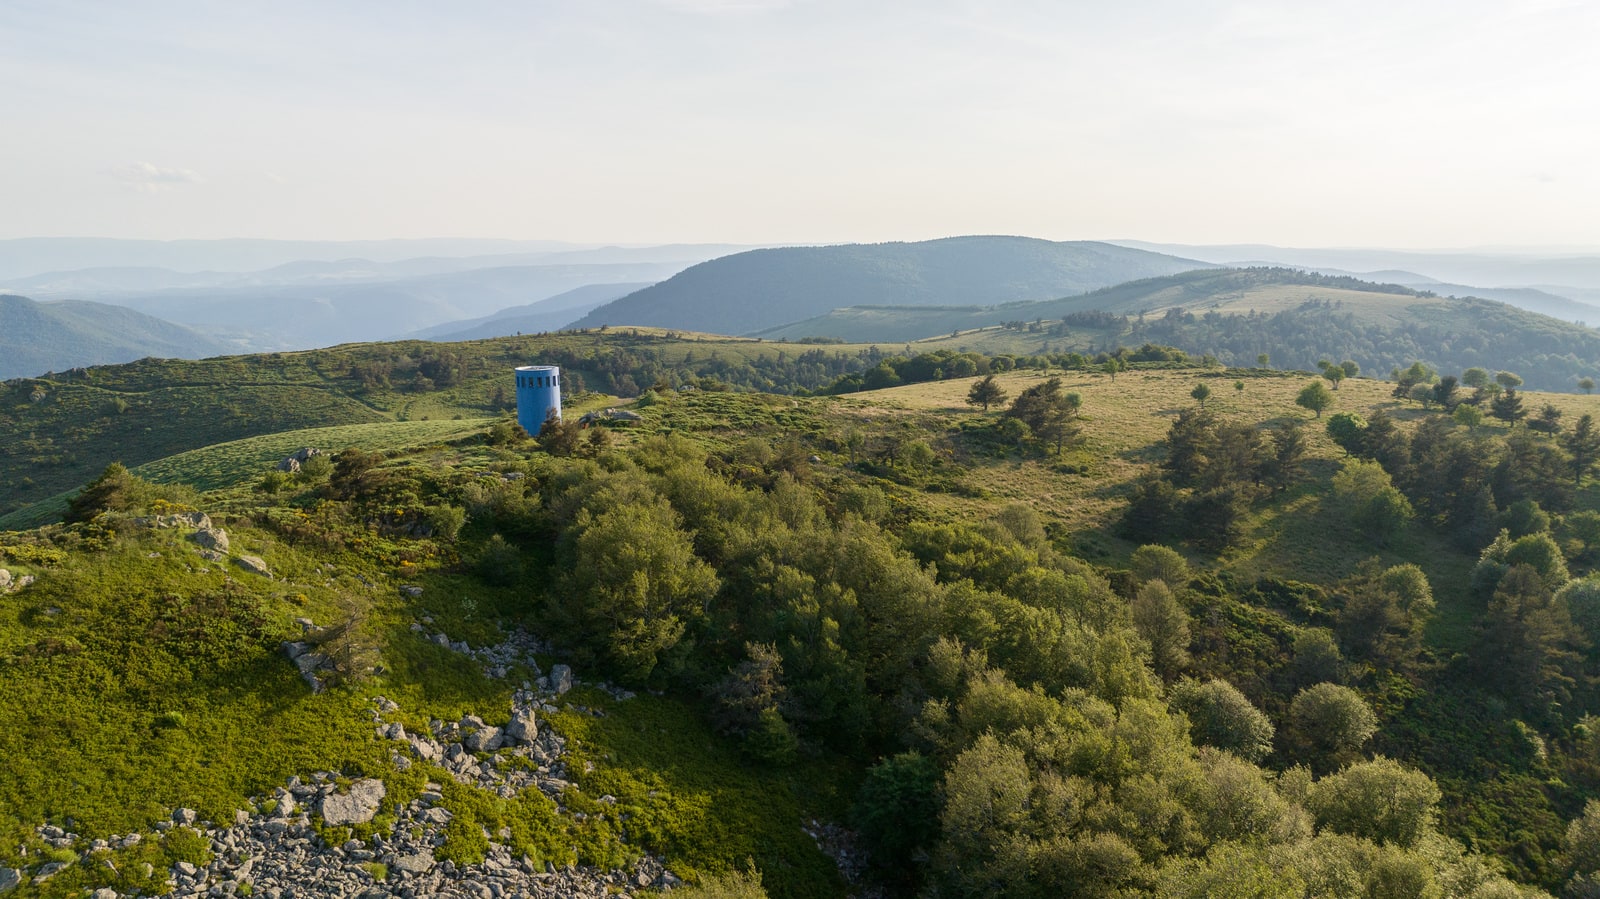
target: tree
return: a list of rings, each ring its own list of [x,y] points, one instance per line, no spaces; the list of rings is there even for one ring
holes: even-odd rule
[[[1344,372],[1345,377],[1351,379],[1359,377],[1361,370],[1359,364],[1352,360],[1346,360],[1339,364]]]
[[[1571,458],[1575,481],[1580,486],[1583,478],[1600,460],[1600,429],[1597,429],[1592,415],[1586,413],[1580,418],[1571,431],[1563,439],[1562,443]]]
[[[1393,370],[1392,375],[1396,382],[1396,387],[1392,394],[1396,397],[1403,398],[1414,397],[1413,388],[1418,385],[1429,385],[1437,378],[1434,370],[1420,361],[1415,361],[1411,366],[1403,370],[1397,368]]]
[[[1130,557],[1130,571],[1141,584],[1154,580],[1160,580],[1170,587],[1182,588],[1190,581],[1189,566],[1181,554],[1167,546],[1156,544],[1140,546]]]
[[[1332,384],[1334,389],[1338,389],[1342,380],[1346,377],[1346,373],[1342,367],[1335,365],[1330,365],[1323,369],[1323,377]]]
[[[1320,826],[1336,832],[1403,847],[1414,846],[1432,827],[1436,807],[1441,797],[1441,791],[1426,775],[1385,757],[1350,766],[1313,784],[1307,795],[1307,806]]]
[[[91,482],[69,502],[64,520],[69,523],[89,521],[104,511],[126,511],[137,501],[141,481],[130,473],[121,462],[111,462],[95,480]]]
[[[852,809],[853,823],[877,862],[896,873],[901,882],[909,885],[915,877],[915,854],[931,845],[938,833],[940,768],[934,761],[916,752],[908,752],[884,759],[872,767],[865,776]]]
[[[1484,417],[1483,412],[1477,406],[1467,403],[1462,403],[1451,413],[1454,421],[1470,430],[1474,430],[1482,424]]]
[[[1435,394],[1433,388],[1430,384],[1419,384],[1411,385],[1408,394],[1409,398],[1420,403],[1426,411],[1430,407],[1434,399]]]
[[[1542,713],[1566,699],[1578,673],[1579,656],[1576,650],[1585,642],[1564,603],[1558,600],[1549,582],[1530,564],[1513,564],[1500,580],[1489,606],[1484,624],[1483,671],[1486,679],[1530,713]],[[1542,534],[1522,540],[1549,539]]]
[[[1028,388],[1019,394],[1005,414],[1026,424],[1035,438],[1054,444],[1059,455],[1065,442],[1076,435],[1077,429],[1074,420],[1081,406],[1081,394],[1064,392],[1060,378],[1052,377],[1046,381]]]
[[[1565,870],[1569,878],[1566,895],[1585,897],[1600,895],[1600,800],[1589,799],[1582,814],[1570,823],[1565,834],[1564,847]]]
[[[1270,355],[1267,353],[1259,353],[1256,360],[1259,368],[1268,368],[1270,365]]]
[[[1490,383],[1490,375],[1488,371],[1480,367],[1470,367],[1463,372],[1460,379],[1462,384],[1475,390],[1482,389]]]
[[[1126,363],[1122,360],[1116,357],[1110,357],[1101,367],[1102,371],[1110,375],[1113,382],[1115,382],[1117,373],[1126,369]]]
[[[1511,427],[1515,427],[1516,422],[1526,416],[1526,412],[1522,407],[1521,398],[1513,387],[1507,387],[1502,394],[1494,398],[1491,404],[1491,413],[1494,417],[1506,422]]]
[[[1368,423],[1356,412],[1341,412],[1331,416],[1326,426],[1327,433],[1332,440],[1349,454],[1354,455],[1358,453],[1362,445]]]
[[[1516,374],[1508,371],[1499,371],[1495,376],[1494,381],[1506,390],[1510,391],[1522,385],[1523,379]]]
[[[1301,425],[1297,422],[1289,420],[1274,430],[1271,437],[1272,452],[1263,461],[1261,467],[1261,479],[1264,484],[1275,491],[1284,490],[1297,479],[1301,470],[1306,449],[1305,437]]]
[[[1190,393],[1190,396],[1198,401],[1201,407],[1204,408],[1206,401],[1211,395],[1211,389],[1203,382],[1196,385]]]
[[[587,508],[580,510],[572,529],[576,532],[574,563],[556,596],[558,616],[571,623],[579,640],[609,660],[622,679],[636,683],[646,681],[683,637],[690,622],[699,618],[720,584],[713,569],[694,555],[691,537],[679,528],[678,516],[664,500],[646,495],[596,513]]]
[[[1271,751],[1274,729],[1268,717],[1253,706],[1241,691],[1225,680],[1214,679],[1204,683],[1188,679],[1174,686],[1171,702],[1174,708],[1182,712],[1189,718],[1191,738],[1198,744],[1211,746],[1231,752],[1253,763],[1261,761]]]
[[[1578,381],[1578,387],[1586,394],[1591,394],[1595,387],[1595,382],[1592,378],[1584,377]]]
[[[1296,404],[1314,412],[1319,419],[1323,411],[1330,407],[1335,400],[1330,390],[1319,381],[1313,381],[1306,385],[1299,393],[1296,398]]]
[[[1443,376],[1433,387],[1434,402],[1447,412],[1451,411],[1459,401],[1457,397],[1458,379],[1452,375]]]
[[[1334,505],[1358,528],[1382,546],[1401,533],[1415,515],[1408,500],[1392,483],[1388,474],[1378,463],[1348,458],[1333,479]]]
[[[1332,683],[1321,683],[1299,692],[1291,703],[1289,714],[1291,731],[1295,740],[1324,771],[1335,768],[1352,758],[1377,729],[1377,719],[1368,704],[1352,689]]]
[[[1528,420],[1527,426],[1530,430],[1550,435],[1555,435],[1563,429],[1560,420],[1564,413],[1552,404],[1546,403],[1537,416]]]
[[[1131,618],[1136,630],[1150,644],[1152,666],[1160,676],[1168,680],[1172,679],[1189,661],[1188,647],[1191,640],[1188,615],[1165,582],[1158,579],[1152,579],[1141,585],[1131,605]]]
[[[981,405],[983,412],[988,413],[991,404],[1003,402],[1007,397],[1007,392],[1002,385],[997,382],[994,375],[990,374],[973,384],[968,394],[966,402],[971,405]]]
[[[1233,386],[1237,394],[1242,394],[1245,389],[1245,383],[1241,380],[1235,380]]]
[[[538,435],[539,445],[549,454],[559,456],[570,456],[579,449],[581,441],[581,428],[576,421],[570,422],[564,421],[555,410],[551,409],[542,425]]]

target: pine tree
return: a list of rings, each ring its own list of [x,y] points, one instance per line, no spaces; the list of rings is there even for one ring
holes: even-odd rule
[[[973,405],[981,405],[983,412],[988,413],[991,404],[1003,402],[1007,397],[1007,391],[996,380],[992,373],[974,384],[967,395],[966,403]]]
[[[1574,426],[1572,430],[1563,440],[1563,446],[1570,455],[1576,483],[1580,485],[1585,474],[1594,468],[1596,462],[1600,460],[1600,431],[1597,431],[1592,415],[1584,414]]]

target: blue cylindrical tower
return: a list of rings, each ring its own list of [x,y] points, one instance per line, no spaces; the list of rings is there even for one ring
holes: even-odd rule
[[[559,419],[561,412],[560,367],[551,365],[530,365],[516,368],[517,398],[517,421],[531,436],[537,436],[552,410]]]

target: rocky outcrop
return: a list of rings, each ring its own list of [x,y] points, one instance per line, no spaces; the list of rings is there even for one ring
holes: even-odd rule
[[[333,793],[323,797],[319,809],[326,824],[337,826],[368,823],[373,819],[386,795],[386,788],[381,780],[363,779],[353,782],[347,793]]]
[[[208,529],[213,527],[212,522],[207,514],[196,511],[189,512],[133,518],[132,523],[137,526],[159,529],[179,528],[186,529]]]
[[[483,832],[489,846],[482,863],[464,865],[438,858],[454,815],[445,805],[443,784],[429,781],[413,801],[385,807],[388,793],[381,779],[359,779],[346,786],[331,772],[319,772],[304,781],[296,777],[220,825],[202,821],[193,809],[179,808],[157,830],[192,827],[208,839],[213,857],[204,867],[180,861],[166,874],[172,896],[189,897],[249,895],[271,899],[414,899],[424,897],[613,899],[681,884],[658,859],[645,855],[629,868],[608,870],[537,862],[513,850],[510,831]],[[378,738],[394,741],[394,766],[404,769],[421,759],[444,765],[455,780],[510,798],[525,790],[537,789],[561,804],[571,786],[564,767],[565,738],[534,723],[538,710],[549,709],[553,694],[526,686],[514,693],[510,724],[501,729],[470,713],[457,722],[430,721],[426,734],[409,733],[401,723],[384,720],[400,710],[392,700],[375,696],[372,714]],[[137,845],[142,835],[112,836],[86,846],[78,836],[46,824],[36,830],[47,847],[92,853]],[[0,869],[0,893],[65,869],[63,863],[53,862],[33,870]],[[364,838],[334,838],[329,828],[371,825],[382,822]],[[498,740],[503,746],[477,752],[466,749],[469,741],[488,746]]]
[[[314,456],[322,454],[320,450],[312,447],[304,447],[280,461],[277,467],[279,471],[296,473],[300,471],[304,463]]]
[[[229,552],[230,543],[228,535],[223,529],[206,527],[197,530],[187,538],[205,549],[224,554]]]
[[[550,690],[558,695],[563,695],[571,689],[573,684],[573,677],[570,667],[564,664],[557,664],[552,667],[548,682]]]
[[[266,562],[259,557],[250,555],[240,555],[234,558],[235,565],[248,572],[270,578],[271,574]]]

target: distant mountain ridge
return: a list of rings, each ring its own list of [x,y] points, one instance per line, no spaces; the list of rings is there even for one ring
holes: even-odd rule
[[[692,266],[667,280],[596,309],[574,323],[574,327],[644,325],[731,334],[749,334],[850,306],[923,306],[989,304],[1053,298],[1137,279],[1207,267],[1206,263],[1097,242],[1059,242],[1008,236],[965,236],[911,243],[858,244],[752,250]]]
[[[0,379],[28,377],[90,365],[124,363],[151,356],[189,358],[219,355],[226,350],[221,344],[187,328],[127,308],[85,301],[56,301],[40,303],[26,297],[0,293]]]
[[[623,283],[619,284],[592,284],[579,287],[534,303],[502,309],[490,315],[475,319],[448,322],[412,333],[410,338],[440,341],[463,341],[559,330],[574,319],[599,306],[647,287],[650,283]]]

